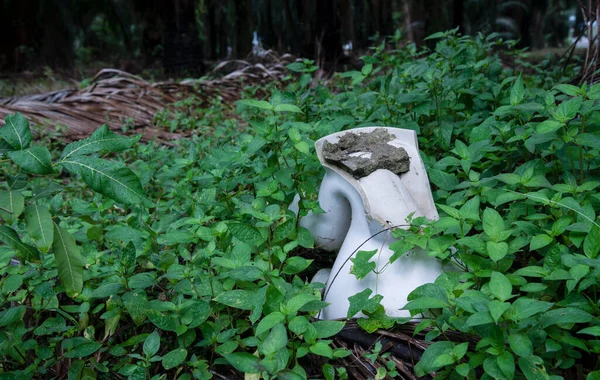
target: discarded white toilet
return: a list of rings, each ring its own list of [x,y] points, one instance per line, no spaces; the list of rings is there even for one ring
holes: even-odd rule
[[[348,298],[368,288],[383,296],[382,304],[389,316],[408,317],[411,313],[401,309],[407,302],[407,297],[416,287],[434,281],[443,271],[440,261],[418,248],[409,251],[393,263],[388,265],[392,252],[388,246],[395,241],[390,233],[384,232],[372,238],[375,234],[395,225],[405,225],[410,214],[414,217],[424,216],[431,221],[439,218],[434,202],[423,162],[419,154],[416,134],[413,130],[379,127],[368,127],[341,132],[327,136],[317,141],[315,145],[319,160],[327,170],[319,191],[319,202],[325,214],[310,214],[300,220],[300,225],[311,231],[317,244],[328,251],[339,251],[331,271],[322,270],[312,279],[326,284],[324,300],[331,304],[320,313],[319,318],[330,319],[346,318],[349,306]],[[357,253],[359,246],[362,251],[379,250],[371,260],[376,262],[376,269],[360,281],[350,272],[352,264],[349,258]]]

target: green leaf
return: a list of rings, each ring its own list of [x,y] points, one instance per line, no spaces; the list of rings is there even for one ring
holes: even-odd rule
[[[479,213],[480,207],[480,200],[479,196],[475,196],[468,201],[459,209],[460,216],[464,219],[468,220],[481,221]]]
[[[444,301],[438,298],[428,297],[421,297],[407,303],[402,309],[405,310],[412,310],[419,309],[417,310],[428,309],[443,308],[449,305]]]
[[[30,261],[39,260],[39,252],[33,247],[23,243],[20,239],[18,235],[12,228],[5,226],[0,226],[0,240],[15,250],[20,253],[19,257],[26,261]]]
[[[177,326],[179,326],[179,321],[174,318],[169,315],[171,314],[164,312],[151,309],[147,309],[147,316],[150,321],[157,327],[162,330],[175,332],[177,330]]]
[[[513,379],[515,371],[515,360],[512,354],[508,351],[504,351],[503,353],[496,358],[497,364],[500,369],[504,375],[508,379]]]
[[[521,182],[521,178],[522,177],[517,174],[511,173],[506,173],[502,174],[499,174],[495,176],[495,178],[507,184],[512,185],[517,184]]]
[[[587,375],[586,380],[600,380],[600,370],[595,371],[591,372]]]
[[[312,326],[316,329],[317,333],[317,338],[322,339],[330,337],[335,335],[341,331],[345,325],[345,321],[332,321],[326,320],[328,321],[317,321],[312,323]]]
[[[546,234],[540,234],[533,237],[532,238],[530,244],[530,250],[533,251],[540,249],[548,245],[554,241],[554,239]]]
[[[586,265],[581,264],[577,264],[569,270],[569,275],[573,278],[567,281],[567,293],[571,293],[579,281],[586,276],[590,272],[590,268]]]
[[[82,292],[83,284],[83,264],[79,249],[71,235],[64,229],[56,224],[54,224],[54,232],[53,249],[59,277],[65,288],[66,293],[70,298],[75,298]]]
[[[546,281],[554,281],[571,280],[573,279],[570,274],[570,273],[563,269],[559,268],[554,270],[547,276],[545,278]]]
[[[148,301],[146,295],[141,291],[132,292],[125,293],[122,297],[123,304],[133,320],[137,327],[138,326],[145,321],[148,310]]]
[[[581,133],[576,136],[575,141],[580,145],[596,149],[600,149],[600,136],[597,135],[599,134],[585,133]]]
[[[495,379],[500,379],[504,380],[505,379],[504,375],[497,362],[497,358],[490,356],[488,356],[483,363],[483,368],[485,372],[486,375],[488,375],[488,378]]]
[[[540,292],[548,288],[548,286],[544,284],[538,283],[528,283],[522,286],[521,285],[520,291],[527,292]]]
[[[83,179],[92,189],[109,198],[125,204],[136,204],[144,201],[148,202],[141,185],[139,178],[132,170],[114,162],[96,158],[80,156],[72,156],[59,162],[62,165],[71,172],[81,175]]]
[[[237,281],[255,281],[262,277],[263,277],[263,273],[259,268],[252,266],[243,266],[234,269],[226,274],[226,276]]]
[[[260,366],[258,357],[245,352],[234,352],[234,353],[223,355],[227,362],[233,366],[234,368],[243,373],[259,373],[262,371],[262,367]]]
[[[512,291],[512,285],[508,279],[502,274],[493,270],[489,284],[489,288],[491,293],[498,299],[503,302],[510,298]]]
[[[2,190],[0,193],[0,216],[7,224],[11,225],[16,222],[18,218],[24,210],[24,198],[22,194],[18,192],[14,191],[8,191]]]
[[[72,358],[81,357],[85,357],[91,355],[99,349],[103,345],[83,337],[76,337],[74,338],[66,339],[62,341],[62,348],[66,351],[63,357]]]
[[[310,152],[310,148],[309,144],[305,141],[300,141],[294,144],[295,149],[304,154],[309,154]]]
[[[263,313],[263,306],[266,301],[266,296],[267,290],[269,285],[266,285],[261,288],[253,291],[250,300],[252,307],[252,312],[248,318],[252,324],[256,323]]]
[[[219,303],[235,308],[245,310],[253,310],[252,295],[249,291],[245,290],[238,289],[224,292],[218,295],[214,300]]]
[[[539,278],[544,277],[548,275],[548,272],[545,268],[537,266],[529,266],[517,270],[514,274],[516,275],[530,277],[537,277]]]
[[[386,330],[390,329],[398,322],[406,322],[410,320],[410,317],[404,318],[396,318],[387,316],[383,306],[379,305],[374,313],[369,313],[369,318],[359,318],[357,322],[358,322],[359,326],[369,333],[372,333],[380,329]]]
[[[365,277],[375,269],[376,269],[376,263],[370,261],[373,256],[378,252],[378,250],[366,251],[357,251],[356,257],[350,259],[354,265],[351,268],[350,273],[355,275],[355,277],[359,280]]]
[[[578,334],[584,334],[600,337],[600,326],[592,326],[594,327],[590,327],[582,329],[583,330],[578,331]]]
[[[596,259],[600,251],[600,228],[595,224],[593,224],[590,231],[586,236],[584,240],[583,249],[586,256],[591,259]]]
[[[272,111],[274,109],[272,105],[268,102],[260,100],[249,99],[245,99],[243,100],[239,100],[236,104],[243,105],[244,105],[261,109],[268,110]]]
[[[515,321],[522,321],[535,315],[547,311],[555,304],[530,298],[522,297],[512,303],[510,310],[510,318]]]
[[[292,128],[288,130],[288,135],[293,142],[296,143],[300,141],[301,141],[302,137],[300,133],[297,128]]]
[[[502,260],[508,253],[508,244],[504,242],[498,242],[490,241],[486,243],[487,252],[490,258],[495,262]]]
[[[548,374],[543,366],[539,367],[538,365],[542,364],[543,362],[541,359],[537,360],[532,359],[536,357],[521,357],[518,361],[519,367],[527,380],[548,380],[549,378]]]
[[[574,96],[580,95],[583,91],[578,87],[573,85],[567,84],[559,84],[553,87],[553,88],[558,90],[563,93],[567,95]]]
[[[12,161],[18,166],[21,167],[24,171],[35,174],[47,174],[55,172],[52,166],[50,151],[45,147],[37,146],[33,146],[27,149],[9,152],[7,154]]]
[[[210,305],[206,302],[202,300],[197,300],[188,307],[183,310],[183,315],[181,315],[180,320],[185,325],[190,329],[196,328],[206,321],[211,314],[212,310]]]
[[[452,354],[441,354],[435,358],[432,364],[434,367],[441,368],[448,366],[455,363],[456,361]]]
[[[303,227],[299,227],[297,231],[297,240],[300,246],[304,247],[305,248],[313,248],[314,246],[314,239],[312,235],[309,230]]]
[[[369,287],[358,293],[348,298],[350,304],[347,315],[347,319],[354,317],[358,313],[365,310],[372,313],[376,310],[384,296],[379,295],[369,298],[373,291]]]
[[[2,282],[2,292],[7,293],[11,293],[16,291],[22,286],[23,282],[23,275],[12,274],[5,277],[4,278]]]
[[[500,235],[505,229],[504,223],[499,213],[495,210],[490,208],[486,208],[483,213],[483,226],[484,232],[494,240],[498,242]]]
[[[139,141],[142,136],[141,134],[135,136],[129,137],[119,135],[111,131],[107,125],[102,125],[87,138],[68,144],[64,149],[61,155],[61,161],[68,159],[68,158],[97,152],[105,153],[106,152],[120,152],[129,148]]]
[[[163,367],[167,370],[174,368],[178,366],[186,360],[187,354],[187,350],[183,348],[179,348],[171,351],[165,355],[162,359],[162,363]]]
[[[296,316],[289,322],[288,326],[289,330],[296,334],[297,335],[301,335],[311,326],[308,320],[305,316]],[[314,327],[312,330],[314,331]],[[316,336],[316,331],[315,334]]]
[[[463,358],[466,354],[468,350],[469,343],[468,342],[464,342],[457,345],[453,348],[452,352],[452,356],[459,360]]]
[[[296,218],[290,218],[283,223],[277,226],[274,231],[273,234],[272,242],[279,242],[288,238],[295,232],[296,226]]]
[[[327,363],[323,365],[322,370],[323,375],[325,379],[326,380],[334,380],[335,378],[335,368],[330,364]]]
[[[586,323],[593,319],[593,316],[586,312],[580,309],[573,307],[566,307],[548,311],[541,316],[539,322],[541,327],[544,328],[552,325],[561,324],[582,323]]]
[[[478,326],[487,324],[494,323],[494,320],[490,313],[486,311],[480,311],[471,315],[467,320],[465,324],[465,326],[470,327]]]
[[[470,367],[468,363],[462,363],[455,367],[456,372],[461,376],[466,377],[467,377],[470,371]]]
[[[287,331],[283,323],[277,323],[271,330],[263,342],[260,347],[263,354],[267,356],[272,355],[285,348],[288,342]]]
[[[310,352],[314,354],[332,359],[333,357],[333,350],[329,344],[325,341],[318,341],[309,347]]]
[[[297,373],[290,370],[284,370],[277,373],[277,379],[280,380],[306,380],[306,376],[303,376]]]
[[[446,37],[446,33],[444,32],[436,32],[426,37],[425,40],[437,39],[441,38]]]
[[[160,347],[160,337],[156,329],[154,332],[148,335],[144,341],[143,346],[143,351],[147,358],[151,358],[159,351]]]
[[[430,180],[433,184],[441,189],[448,191],[452,191],[458,186],[459,182],[457,178],[454,174],[444,172],[444,171],[436,169],[432,169],[428,171],[428,175]]]
[[[120,257],[120,262],[119,262],[121,269],[124,274],[133,274],[134,270],[135,270],[137,253],[134,243],[131,240],[127,245],[122,251]]]
[[[294,256],[284,261],[285,263],[283,269],[283,273],[290,275],[296,274],[301,272],[308,268],[313,261],[314,260],[307,260],[302,257],[298,256]]]
[[[154,272],[150,273],[149,271],[145,273],[139,273],[134,275],[128,279],[129,288],[134,289],[143,289],[147,288],[156,284],[155,276],[152,276]]]
[[[37,248],[44,252],[48,252],[54,240],[54,228],[51,215],[49,211],[48,207],[34,203],[25,209],[25,213],[24,213],[27,231],[28,231],[34,240]]]
[[[547,119],[537,125],[536,130],[537,134],[551,133],[556,131],[564,126],[564,123],[553,119]]]
[[[261,320],[256,328],[255,336],[260,336],[264,333],[272,328],[281,322],[285,320],[285,315],[279,311],[275,311],[266,316]]]
[[[315,295],[307,293],[301,293],[294,296],[289,300],[288,300],[286,304],[285,309],[288,315],[295,313],[308,303],[319,299]]]
[[[444,341],[440,341],[432,344],[425,350],[419,362],[414,368],[415,373],[417,377],[421,377],[425,375],[436,371],[442,367],[435,364],[436,358],[444,354],[451,354],[455,343]]]
[[[165,234],[158,237],[158,243],[164,245],[168,245],[185,244],[195,242],[198,240],[198,236],[194,233],[190,231],[174,231]]]
[[[32,141],[32,137],[28,122],[22,114],[16,112],[15,114],[6,116],[4,126],[0,128],[0,138],[7,142],[14,150],[20,150],[27,149]]]
[[[533,345],[531,341],[527,335],[515,333],[513,333],[508,336],[508,342],[510,347],[516,355],[523,357],[530,357],[533,353]]]
[[[555,115],[554,115],[557,120],[564,123],[569,121],[575,117],[581,108],[582,104],[582,97],[577,97],[561,103],[558,107]]]
[[[514,106],[522,102],[525,97],[525,89],[523,83],[522,77],[520,74],[517,79],[515,81],[511,90],[510,97],[510,103],[513,107]]]
[[[461,214],[459,210],[455,208],[442,204],[437,204],[437,206],[447,214],[452,217],[456,219],[460,219],[461,218]]]
[[[125,288],[123,284],[119,282],[108,282],[104,283],[92,292],[90,298],[94,299],[95,298],[104,298],[112,296],[117,296],[124,292]]]
[[[265,242],[265,239],[256,228],[247,224],[239,223],[228,223],[228,229],[232,236],[245,243],[254,247],[257,247],[261,245]]]
[[[27,309],[25,306],[16,306],[18,307],[7,308],[3,310],[0,310],[0,327],[8,326],[18,321],[22,320],[23,317]]]
[[[494,300],[489,303],[488,307],[490,314],[494,320],[496,324],[500,321],[499,320],[504,313],[511,307],[510,303],[498,301],[499,300]]]
[[[288,112],[299,113],[303,113],[303,112],[300,108],[295,105],[291,104],[278,104],[274,109],[275,112]]]
[[[587,95],[589,99],[595,99],[593,100],[600,99],[600,84],[597,83],[589,87],[587,91]]]

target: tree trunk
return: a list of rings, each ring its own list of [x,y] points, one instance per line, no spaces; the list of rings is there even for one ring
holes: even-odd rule
[[[251,0],[235,0],[236,29],[235,27],[236,40],[233,49],[233,54],[235,58],[243,58],[251,52],[252,48],[253,29],[254,31],[251,15]]]
[[[453,3],[453,28],[459,27],[459,30],[463,35],[467,33],[466,32],[464,24],[464,0],[454,0]]]
[[[342,29],[342,39],[345,43],[352,42],[353,46],[355,44],[354,25],[352,0],[341,0],[339,6],[340,6],[340,10]]]
[[[76,20],[70,18],[71,14],[68,9],[69,4],[65,5],[63,1],[59,0],[48,0],[44,2],[43,1],[38,13],[40,17],[38,26],[41,33],[39,54],[41,63],[45,64],[51,67],[58,67],[67,68],[72,67],[74,61],[75,55],[73,43],[74,39],[74,31],[73,24]],[[31,24],[30,27],[35,27]]]
[[[337,0],[318,0],[317,5],[317,26],[318,26],[316,38],[317,44],[317,57],[322,57],[329,62],[335,62],[342,54],[342,47],[343,45],[340,18],[338,17]]]
[[[531,19],[531,23],[533,27],[531,35],[531,47],[535,49],[542,49],[545,47],[544,22],[548,5],[548,0],[538,0],[536,1],[532,1]]]
[[[406,7],[409,15],[410,25],[409,27],[412,35],[412,40],[415,44],[419,46],[423,45],[425,37],[427,32],[426,25],[426,19],[427,15],[424,2],[421,0],[405,0],[407,5]]]

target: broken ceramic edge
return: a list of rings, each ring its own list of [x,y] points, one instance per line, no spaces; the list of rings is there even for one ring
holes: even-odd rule
[[[373,126],[353,129],[336,133],[323,137],[315,142],[315,149],[319,160],[323,167],[333,171],[341,176],[358,191],[363,201],[365,212],[368,218],[378,221],[382,226],[401,225],[406,223],[406,217],[398,216],[397,212],[387,204],[369,202],[368,194],[380,194],[382,182],[389,186],[397,187],[398,181],[412,193],[416,192],[418,196],[412,197],[417,206],[415,211],[420,210],[423,215],[414,216],[424,216],[429,220],[438,220],[439,216],[434,204],[426,171],[423,163],[419,156],[417,135],[415,131],[389,127],[381,127]],[[329,163],[323,155],[323,146],[326,142],[336,144],[343,135],[350,133],[358,134],[365,133],[371,133],[380,129],[384,130],[396,138],[387,142],[391,146],[404,148],[410,159],[410,165],[409,170],[401,175],[397,175],[386,169],[379,169],[367,176],[356,180],[352,175],[336,165]],[[392,182],[380,181],[383,172],[388,174],[384,175],[393,181]],[[390,193],[395,190],[393,188],[389,188]],[[410,182],[415,181],[414,185]]]

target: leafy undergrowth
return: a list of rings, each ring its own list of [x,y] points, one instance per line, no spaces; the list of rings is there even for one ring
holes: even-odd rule
[[[311,354],[334,360],[349,354],[348,350],[331,348],[331,339],[345,324],[340,321],[316,321],[312,318],[323,306],[319,284],[310,284],[307,273],[314,273],[314,263],[302,256],[314,247],[311,234],[297,226],[297,216],[287,209],[296,194],[300,194],[300,215],[317,208],[317,185],[323,173],[314,154],[313,141],[330,133],[359,126],[384,125],[416,130],[441,218],[436,223],[415,218],[412,229],[395,231],[397,256],[416,245],[445,261],[456,259],[465,270],[447,274],[413,292],[406,309],[423,318],[416,331],[428,330],[429,347],[414,370],[418,376],[434,372],[441,378],[522,379],[599,378],[600,332],[598,286],[600,279],[600,228],[596,213],[599,207],[600,85],[577,87],[565,84],[573,69],[530,67],[537,75],[520,75],[503,66],[497,56],[487,53],[499,43],[484,37],[467,38],[441,32],[436,49],[426,54],[410,45],[400,50],[373,49],[361,71],[343,73],[326,84],[311,85],[312,62],[304,60],[288,66],[299,75],[268,100],[241,100],[236,111],[249,125],[240,129],[237,122],[209,109],[197,113],[208,116],[200,124],[192,118],[170,125],[202,128],[205,135],[179,141],[174,149],[138,143],[136,138],[119,137],[102,127],[86,140],[50,150],[32,140],[27,123],[20,115],[11,116],[0,132],[5,177],[0,195],[0,238],[7,245],[0,247],[0,377],[6,378],[146,378],[209,379],[216,373],[246,372],[257,378],[301,379],[308,376],[348,378],[347,371],[332,360],[321,374],[307,374],[303,366]],[[390,328],[404,321],[387,317],[367,290],[354,298],[351,309],[371,316],[358,320],[363,329]],[[451,329],[476,338],[476,345],[450,343],[443,336]],[[380,374],[396,375],[391,366]]]

